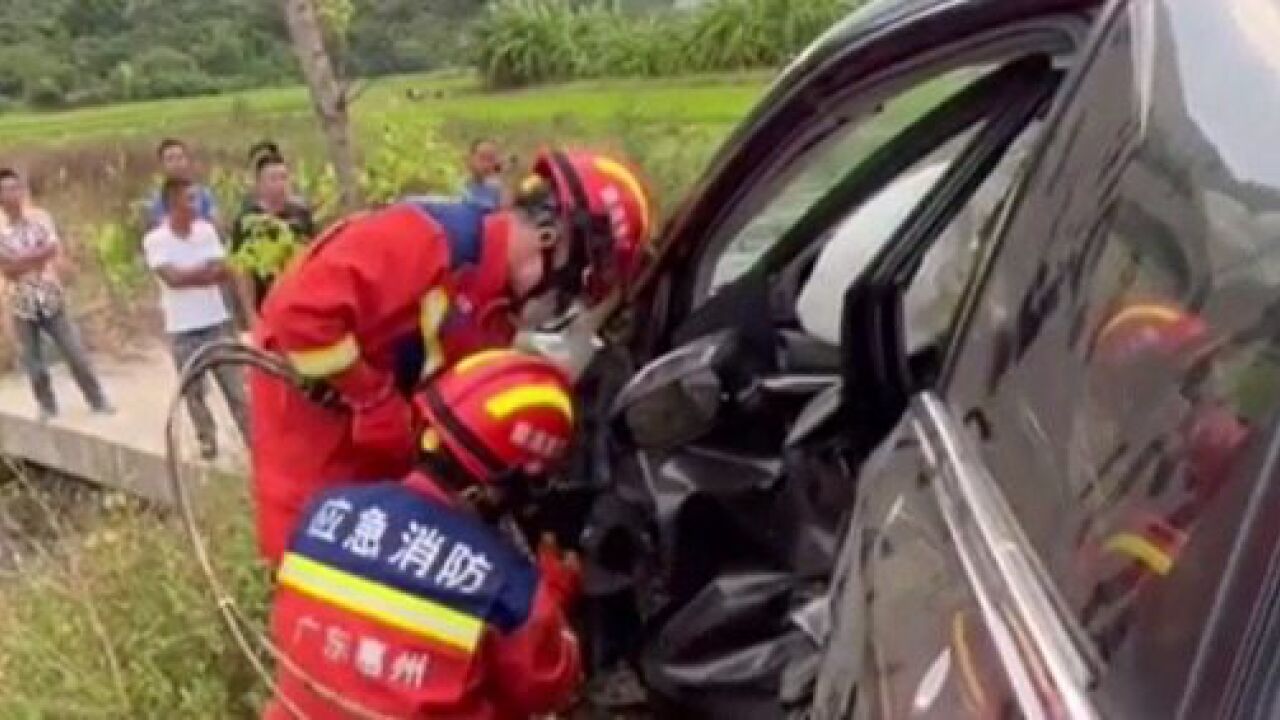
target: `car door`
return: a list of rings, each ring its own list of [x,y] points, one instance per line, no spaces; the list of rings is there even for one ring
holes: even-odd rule
[[[1277,419],[1280,408],[1280,244],[1272,208],[1280,207],[1280,165],[1267,129],[1238,119],[1280,105],[1280,66],[1274,62],[1280,24],[1258,25],[1255,3],[1233,0],[1210,7],[1174,0],[1110,2],[1090,46],[968,297],[935,394],[925,394],[863,472],[860,501],[836,573],[835,622],[819,683],[815,717],[970,716],[1175,718],[1270,717],[1276,706],[1277,508]]]

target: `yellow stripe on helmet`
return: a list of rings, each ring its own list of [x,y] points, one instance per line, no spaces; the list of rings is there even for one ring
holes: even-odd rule
[[[497,361],[517,356],[517,353],[507,349],[499,349],[478,352],[468,356],[455,364],[454,372],[458,374],[466,374],[482,366],[488,365]]]
[[[1110,552],[1126,556],[1141,563],[1157,574],[1162,576],[1166,575],[1171,571],[1174,561],[1171,555],[1162,549],[1150,540],[1138,534],[1130,532],[1120,532],[1108,539],[1105,544],[1105,549]]]
[[[622,164],[608,158],[595,158],[595,165],[598,170],[616,181],[626,186],[636,199],[640,207],[641,221],[641,237],[647,237],[651,227],[651,211],[647,194],[642,185],[631,170]]]
[[[487,401],[485,407],[490,416],[496,419],[504,419],[518,412],[537,407],[548,408],[556,410],[569,420],[573,420],[573,406],[571,398],[560,388],[552,385],[527,385],[508,390],[493,397]]]
[[[445,606],[342,571],[294,553],[288,553],[279,570],[280,585],[325,603],[403,631],[445,644],[466,652],[474,651],[482,637],[484,625],[479,619]]]
[[[301,375],[310,378],[325,378],[342,372],[354,365],[359,358],[360,350],[355,337],[349,334],[338,342],[330,346],[305,350],[300,350],[287,353],[288,360]]]
[[[1111,320],[1106,323],[1099,333],[1099,337],[1105,337],[1129,321],[1154,321],[1162,323],[1174,323],[1185,317],[1183,313],[1166,305],[1154,304],[1138,304],[1126,308],[1118,313]]]

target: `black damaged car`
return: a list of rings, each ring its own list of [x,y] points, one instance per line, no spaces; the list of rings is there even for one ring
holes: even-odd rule
[[[1116,0],[904,0],[873,3],[833,30],[792,65],[728,143],[666,231],[661,256],[629,308],[623,349],[598,357],[592,372],[596,424],[584,460],[594,507],[581,539],[590,561],[587,636],[598,671],[626,661],[635,667],[660,717],[1274,717],[1276,549],[1271,449],[1280,378],[1273,341],[1280,333],[1280,150],[1269,122],[1280,113],[1280,5],[1272,0]]]

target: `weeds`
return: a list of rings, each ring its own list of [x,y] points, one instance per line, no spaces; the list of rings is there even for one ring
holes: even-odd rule
[[[18,569],[0,581],[0,707],[0,718],[256,718],[263,693],[245,660],[223,630],[206,587],[190,557],[185,530],[174,520],[116,495],[89,495],[72,503],[79,511],[58,505],[49,488],[22,470],[0,493],[0,527],[20,530]],[[259,621],[265,617],[268,590],[265,573],[257,566],[247,499],[230,483],[211,487],[204,497],[202,521],[222,577],[241,607]]]
[[[627,15],[614,3],[584,3],[573,0],[502,0],[493,4],[473,30],[474,65],[492,87],[514,87],[581,78],[620,77],[665,77],[697,72],[774,67],[786,62],[862,2],[856,0],[714,0],[693,13],[659,12],[636,17]]]

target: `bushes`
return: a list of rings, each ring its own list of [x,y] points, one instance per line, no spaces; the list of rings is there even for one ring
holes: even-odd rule
[[[262,701],[262,690],[248,663],[223,629],[212,598],[192,558],[184,529],[175,521],[113,495],[88,494],[69,512],[33,483],[19,481],[0,489],[0,514],[10,525],[19,516],[26,558],[18,573],[0,588],[0,718],[253,718]],[[261,623],[269,596],[265,573],[257,563],[248,504],[236,482],[226,478],[206,496],[204,524],[219,575],[243,610]]]
[[[476,66],[492,87],[511,87],[579,78],[631,76],[664,76],[690,72],[732,70],[776,66],[788,60],[858,4],[861,0],[714,0],[692,14],[672,12],[627,15],[616,4],[575,2],[571,0],[498,0],[475,26],[473,41]]]
[[[428,113],[416,112],[400,104],[389,108],[380,131],[366,153],[361,180],[361,191],[367,203],[382,204],[413,194],[451,194],[457,191],[462,179],[457,150],[447,145],[440,135],[440,121]]]

